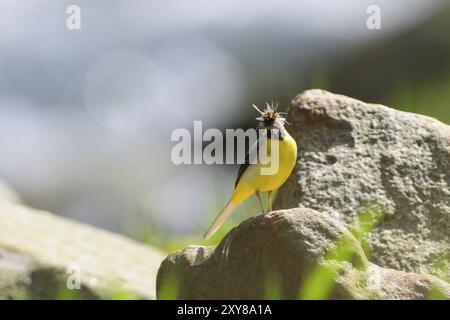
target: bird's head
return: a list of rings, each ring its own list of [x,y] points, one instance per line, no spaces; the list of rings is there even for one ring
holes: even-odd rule
[[[256,105],[252,105],[261,115],[255,119],[259,121],[258,129],[277,129],[283,132],[286,120],[283,116],[284,112],[277,111],[278,105],[273,103],[271,104],[266,103],[266,107],[262,112]]]

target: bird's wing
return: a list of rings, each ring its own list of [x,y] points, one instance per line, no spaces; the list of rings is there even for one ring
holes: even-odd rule
[[[236,188],[241,178],[247,169],[252,165],[256,164],[258,159],[258,152],[260,147],[264,147],[262,144],[266,143],[267,139],[266,135],[262,135],[262,136],[258,134],[258,136],[257,140],[252,146],[249,150],[249,151],[246,155],[244,163],[240,165],[235,183],[235,188]]]

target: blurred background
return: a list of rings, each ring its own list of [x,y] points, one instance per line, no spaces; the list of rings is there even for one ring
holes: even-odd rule
[[[280,102],[283,108],[301,91],[311,88],[320,88],[408,111],[429,115],[450,124],[450,2],[443,0],[344,0],[198,1],[135,1],[99,0],[95,1],[1,0],[0,5],[0,177],[15,188],[27,204],[147,242],[168,250],[190,243],[200,243],[203,231],[226,202],[232,191],[237,166],[175,165],[170,161],[170,151],[175,144],[169,138],[175,128],[193,129],[193,120],[203,120],[203,128],[249,128],[255,125],[255,114],[250,105],[272,100]],[[78,5],[81,10],[81,30],[69,30],[66,26],[68,5]],[[381,30],[369,30],[366,24],[369,4],[380,7]],[[235,219],[257,213],[256,199],[252,199],[241,208]]]

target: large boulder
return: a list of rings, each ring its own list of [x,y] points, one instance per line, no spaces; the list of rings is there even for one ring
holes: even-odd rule
[[[21,200],[18,194],[7,184],[0,180],[0,201],[5,201],[20,202]]]
[[[89,299],[132,298],[155,299],[156,272],[165,255],[158,250],[122,236],[63,218],[50,213],[33,209],[8,201],[0,201],[0,299]]]
[[[434,276],[429,275],[408,273],[380,267],[368,262],[361,244],[357,226],[351,233],[338,219],[311,209],[298,209],[280,210],[246,220],[228,234],[217,247],[190,246],[182,250],[170,254],[162,263],[157,275],[157,298],[162,299],[174,298],[185,299],[269,299],[275,298],[288,299],[403,299],[450,298],[450,285]]]
[[[430,117],[398,111],[381,105],[369,104],[347,97],[320,90],[309,90],[297,96],[292,102],[287,119],[291,125],[289,130],[298,144],[298,161],[295,172],[278,192],[274,208],[302,207],[314,209],[334,217],[348,224],[355,220],[358,215],[367,210],[378,210],[383,216],[367,238],[371,251],[370,260],[379,265],[405,271],[435,274],[443,279],[450,280],[450,127]]]

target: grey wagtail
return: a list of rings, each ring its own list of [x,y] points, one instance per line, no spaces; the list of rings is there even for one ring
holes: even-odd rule
[[[284,126],[286,121],[280,112],[277,111],[277,106],[272,104],[266,104],[266,108],[263,112],[255,105],[252,106],[260,113],[260,117],[256,118],[259,122],[258,129],[266,134],[258,135],[258,140],[250,149],[247,155],[245,163],[241,165],[237,175],[234,191],[228,203],[216,218],[203,237],[206,239],[212,236],[215,232],[235,209],[244,201],[254,193],[257,197],[263,213],[264,213],[264,207],[261,200],[260,192],[268,192],[269,204],[269,211],[272,211],[272,192],[280,187],[287,179],[291,173],[295,165],[297,156],[297,145],[295,141],[286,130]],[[269,161],[262,161],[258,156],[250,162],[249,155],[258,155],[257,150],[255,153],[255,148],[261,148],[261,146],[265,146],[267,155],[269,155]],[[264,171],[273,164],[274,158],[277,162],[277,170],[268,174]],[[278,157],[272,157],[271,150],[278,150]]]

